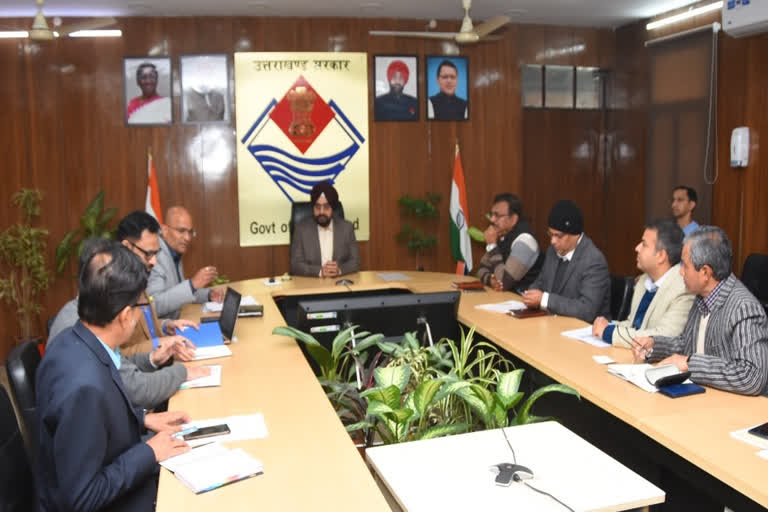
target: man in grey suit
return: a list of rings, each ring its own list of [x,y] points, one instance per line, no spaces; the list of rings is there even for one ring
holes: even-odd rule
[[[602,253],[583,232],[583,219],[580,209],[570,200],[560,200],[553,206],[548,219],[548,234],[551,245],[547,251],[542,271],[523,296],[523,301],[528,308],[541,308],[555,314],[579,318],[590,323],[599,315],[607,316],[609,312],[610,288],[610,279],[608,265]]]
[[[359,253],[352,223],[333,215],[339,204],[338,193],[329,182],[325,181],[314,186],[310,194],[310,200],[313,207],[313,216],[298,223],[294,228],[291,245],[291,274],[301,276],[335,277],[360,271]]]
[[[629,316],[626,320],[610,323],[603,315],[596,318],[593,325],[593,334],[616,346],[631,348],[632,338],[639,336],[677,336],[682,332],[694,299],[693,295],[687,292],[680,271],[680,258],[682,249],[683,233],[679,226],[672,220],[665,219],[652,222],[646,226],[641,240],[635,248],[637,255],[637,268],[644,272],[638,279],[634,289]]]
[[[181,336],[164,336],[157,349],[150,352],[136,353],[132,355],[120,354],[121,363],[119,372],[128,396],[134,406],[149,409],[158,407],[177,391],[185,380],[202,377],[210,374],[210,370],[204,367],[187,367],[182,364],[172,364],[171,356],[186,360],[195,357]],[[79,318],[78,311],[79,301],[77,297],[65,304],[56,316],[51,328],[47,344],[49,348],[54,344],[59,333],[76,324]],[[118,242],[113,240],[93,238],[88,240],[84,246],[80,259],[80,272],[93,255],[110,251]],[[140,251],[133,248],[127,243],[122,243],[141,259],[146,268],[151,265]],[[189,325],[188,321],[167,321],[165,329],[174,329],[182,325]]]
[[[223,302],[224,288],[208,288],[218,275],[216,267],[206,266],[200,269],[189,279],[185,278],[183,265],[181,260],[196,234],[189,211],[180,206],[172,206],[166,213],[161,229],[161,250],[157,256],[157,262],[149,277],[147,293],[152,296],[157,314],[161,318],[179,318],[181,307],[188,303],[203,303],[207,301]]]
[[[752,395],[766,394],[768,390],[768,319],[761,304],[731,272],[732,256],[731,244],[725,232],[714,226],[704,226],[686,236],[682,253],[681,273],[688,291],[696,295],[695,306],[691,310],[682,333],[675,337],[657,336],[636,338],[633,350],[635,360],[673,364],[682,372],[689,371],[694,382],[741,394]]]

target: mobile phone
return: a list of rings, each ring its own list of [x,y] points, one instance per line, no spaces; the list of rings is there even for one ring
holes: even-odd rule
[[[229,434],[230,430],[227,424],[220,424],[206,427],[202,427],[190,433],[183,436],[184,440],[188,441],[215,436]]]
[[[768,439],[768,422],[763,424],[755,427],[748,430],[749,433],[762,438]]]
[[[689,383],[691,384],[676,384],[658,388],[660,393],[672,398],[677,398],[690,395],[702,393],[706,392],[705,388],[695,384]]]

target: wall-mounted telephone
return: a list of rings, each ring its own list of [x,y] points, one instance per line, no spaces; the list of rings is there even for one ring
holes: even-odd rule
[[[731,137],[731,144],[730,163],[731,167],[745,167],[748,165],[749,157],[749,127],[738,127],[733,129]]]

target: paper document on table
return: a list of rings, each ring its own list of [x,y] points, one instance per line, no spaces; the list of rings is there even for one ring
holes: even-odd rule
[[[200,360],[231,356],[232,354],[231,350],[227,346],[222,344],[222,345],[203,347],[199,347],[195,349],[195,356],[194,360]]]
[[[476,305],[475,308],[493,312],[502,313],[506,314],[508,312],[514,310],[523,310],[527,309],[525,305],[521,302],[516,300],[510,300],[505,302]]]
[[[659,390],[646,379],[646,371],[653,366],[649,364],[614,364],[607,367],[608,372],[632,383],[644,390],[653,393]]]
[[[385,281],[402,281],[412,279],[407,275],[402,273],[396,272],[391,272],[387,273],[377,273],[376,275],[380,278]]]
[[[217,443],[213,443],[172,458],[162,462],[161,465],[172,471],[179,480],[196,493],[200,493],[210,491],[219,487],[263,473],[263,465],[259,460],[252,457],[241,449],[230,450]]]
[[[602,348],[611,346],[611,344],[606,342],[592,334],[592,326],[586,326],[587,327],[562,332],[561,335],[584,342],[591,345]]]
[[[200,428],[214,425],[225,424],[230,428],[230,433],[225,435],[216,436],[215,440],[219,442],[234,441],[250,439],[259,439],[268,437],[268,431],[264,419],[263,414],[257,413],[250,415],[244,415],[193,421],[182,427],[194,426]],[[202,438],[188,441],[189,446],[196,446],[210,442],[210,438]]]
[[[223,308],[223,303],[213,302],[205,302],[202,307],[202,312],[207,313],[222,312]],[[252,296],[249,295],[241,297],[240,306],[259,305],[259,304]]]
[[[593,355],[592,357],[595,362],[599,364],[610,364],[615,363],[615,360],[607,356],[603,355]]]
[[[764,449],[768,449],[768,440],[752,434],[748,432],[751,428],[753,428],[759,425],[754,425],[749,427],[731,432],[730,435],[734,438],[747,443],[758,448]]]
[[[222,368],[221,365],[210,365],[206,368],[210,368],[210,375],[186,381],[181,384],[180,389],[186,389],[202,387],[210,387],[221,386],[221,372]]]

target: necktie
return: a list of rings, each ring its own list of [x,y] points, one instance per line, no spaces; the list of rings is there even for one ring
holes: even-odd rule
[[[555,275],[553,286],[554,289],[558,289],[562,288],[562,281],[565,275],[565,273],[569,263],[569,261],[564,259],[560,258],[558,264]]]

